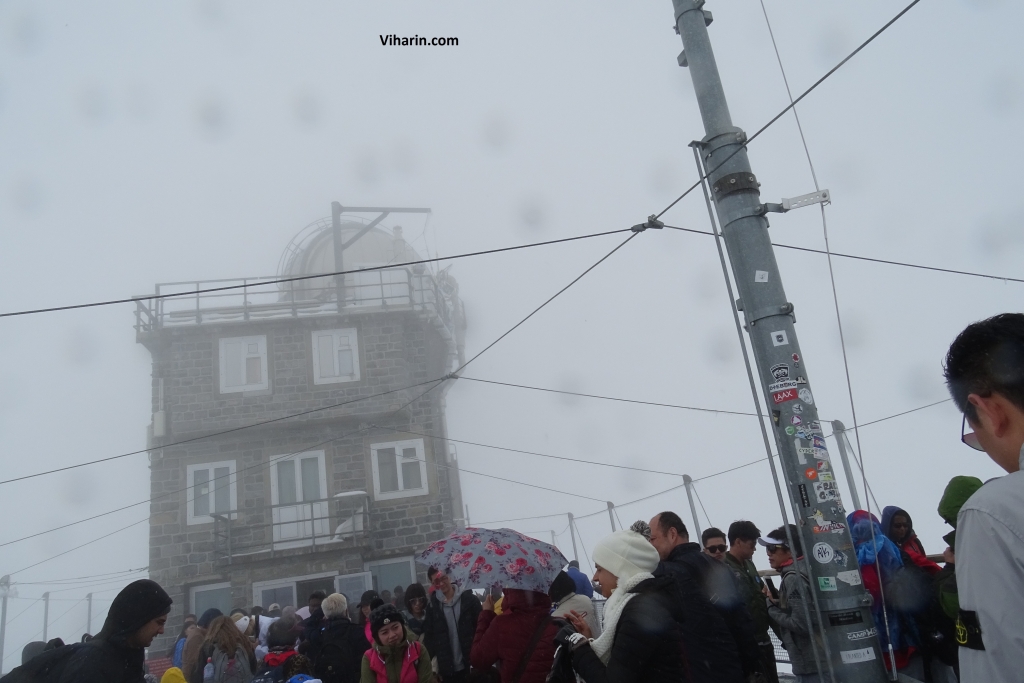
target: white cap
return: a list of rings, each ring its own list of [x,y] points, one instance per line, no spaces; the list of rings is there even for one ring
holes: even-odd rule
[[[596,564],[613,574],[621,583],[640,573],[652,573],[658,565],[660,559],[657,551],[649,541],[641,534],[630,530],[619,530],[601,540],[594,549],[593,557]]]
[[[768,537],[764,537],[758,538],[758,543],[763,546],[767,547],[770,546],[784,546],[789,549],[789,541],[784,537],[780,540],[770,536]]]
[[[245,633],[246,629],[247,629],[250,622],[250,617],[243,616],[234,622],[236,626],[241,633]]]

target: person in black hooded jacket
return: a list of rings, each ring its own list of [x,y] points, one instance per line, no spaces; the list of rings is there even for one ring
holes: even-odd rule
[[[64,646],[43,654],[11,672],[3,681],[19,681],[65,683],[142,683],[145,679],[144,662],[145,650],[156,636],[162,634],[173,599],[155,582],[143,579],[129,584],[114,599],[101,631],[87,643]]]

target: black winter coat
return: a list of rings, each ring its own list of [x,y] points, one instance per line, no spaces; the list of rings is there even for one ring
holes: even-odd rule
[[[71,658],[64,670],[59,683],[144,683],[144,649],[118,645],[97,637],[80,647]]]
[[[686,680],[686,665],[680,645],[678,604],[672,579],[667,577],[643,580],[631,592],[637,595],[624,606],[618,620],[608,662],[606,666],[589,645],[585,644],[572,652],[572,665],[576,672],[588,683],[679,683]]]
[[[673,579],[678,611],[683,617],[680,626],[682,645],[687,662],[692,683],[743,683],[745,666],[739,655],[739,648],[725,615],[733,617],[736,607],[742,607],[749,625],[749,635],[753,648],[753,670],[759,670],[760,662],[752,621],[745,609],[737,591],[735,596],[727,595],[729,586],[735,587],[731,573],[723,566],[707,564],[718,562],[702,553],[699,544],[687,543],[675,547],[667,558],[659,564],[654,573],[656,577],[667,576]],[[718,602],[724,602],[721,609],[712,602],[712,596]],[[727,582],[722,584],[722,575]]]
[[[314,675],[325,683],[358,683],[361,675],[361,665],[363,656],[370,648],[370,643],[366,640],[364,628],[354,624],[345,616],[331,617],[317,628],[309,629],[307,655],[313,662]]]
[[[423,643],[431,654],[437,658],[438,671],[443,679],[455,673],[449,630],[443,606],[437,597],[436,593],[431,593],[424,623],[424,636]],[[470,668],[470,654],[476,630],[477,621],[482,609],[480,601],[472,591],[468,590],[459,595],[460,612],[457,624],[457,636],[461,649],[465,671]]]

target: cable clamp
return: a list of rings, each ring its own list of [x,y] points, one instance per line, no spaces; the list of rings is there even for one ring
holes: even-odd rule
[[[460,378],[456,373],[452,372],[444,376],[443,380],[457,380]]]
[[[751,327],[756,326],[757,322],[765,318],[786,315],[791,315],[795,324],[794,305],[787,301],[785,304],[768,306],[752,312],[747,318],[747,322]]]
[[[637,224],[631,227],[631,230],[635,233],[643,232],[648,229],[664,229],[664,222],[657,219],[656,215],[652,214],[645,223]]]

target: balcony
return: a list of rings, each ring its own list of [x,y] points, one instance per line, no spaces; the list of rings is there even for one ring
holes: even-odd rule
[[[155,298],[136,297],[136,332],[141,333],[213,323],[226,323],[293,318],[388,310],[413,310],[430,316],[448,339],[454,339],[458,328],[456,318],[462,314],[455,288],[445,286],[444,273],[438,278],[421,266],[378,269],[345,274],[340,307],[336,277],[330,276],[273,284],[277,277],[264,277],[167,283],[156,285]]]
[[[254,509],[228,511],[211,515],[214,519],[214,555],[219,564],[258,561],[276,557],[328,550],[367,547],[371,541],[369,518],[370,510],[370,497],[365,491],[352,491],[338,494],[333,497],[288,504],[269,505]]]

